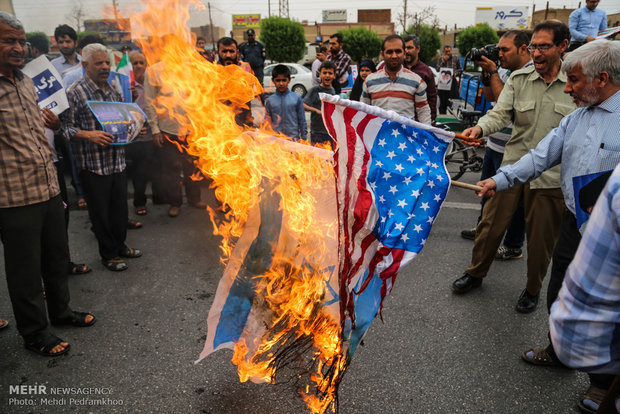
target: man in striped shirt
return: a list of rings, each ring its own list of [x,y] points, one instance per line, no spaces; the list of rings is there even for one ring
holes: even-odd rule
[[[431,124],[431,113],[426,94],[426,84],[419,75],[403,67],[404,57],[404,42],[401,36],[391,35],[384,39],[381,53],[385,63],[384,68],[368,76],[364,84],[361,101],[365,103],[379,107],[386,110],[392,110],[399,114],[426,124]]]

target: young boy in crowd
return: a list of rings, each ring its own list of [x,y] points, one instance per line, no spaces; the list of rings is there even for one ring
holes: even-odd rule
[[[300,96],[295,93],[291,92],[288,88],[291,78],[289,67],[281,64],[274,67],[272,74],[272,81],[276,87],[276,93],[271,96],[266,100],[265,105],[266,112],[272,123],[274,130],[284,134],[296,140],[307,140],[307,125],[305,116],[304,105]]]
[[[332,140],[327,131],[323,123],[319,93],[326,93],[334,95],[335,93],[332,83],[335,77],[336,67],[333,61],[325,61],[320,65],[319,74],[321,81],[320,85],[310,89],[304,99],[304,105],[305,109],[311,112],[311,143],[321,143],[328,142],[333,145]]]

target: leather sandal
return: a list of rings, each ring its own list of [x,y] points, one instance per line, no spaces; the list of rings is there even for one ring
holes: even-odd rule
[[[6,320],[2,319],[0,319],[0,330],[6,328],[9,324],[10,323]]]
[[[55,336],[56,335],[49,334],[44,338],[40,338],[33,340],[26,340],[24,343],[25,348],[36,353],[40,355],[52,357],[58,356],[62,355],[66,353],[70,350],[70,343],[67,347],[60,351],[55,353],[51,352],[53,348],[59,345],[65,341]]]
[[[55,326],[66,325],[70,325],[76,327],[88,327],[94,325],[97,319],[90,313],[71,311],[71,315],[67,317],[58,319],[50,319],[51,324]],[[86,317],[91,315],[93,319],[89,322],[86,322]]]
[[[531,348],[523,352],[522,357],[524,361],[534,365],[545,366],[562,366],[562,364],[550,355],[545,348]]]
[[[103,265],[109,270],[114,271],[123,271],[127,269],[128,267],[126,263],[119,257],[107,260],[102,260]]]
[[[86,264],[81,264],[77,263],[69,262],[69,269],[68,274],[75,275],[84,274],[88,273],[92,271],[91,267],[90,269]]]
[[[586,392],[578,403],[578,407],[585,413],[594,414],[596,413],[608,390],[606,390],[590,385]]]
[[[126,247],[120,251],[119,254],[121,257],[128,258],[137,258],[142,256],[142,252],[138,249],[135,249],[130,247]]]

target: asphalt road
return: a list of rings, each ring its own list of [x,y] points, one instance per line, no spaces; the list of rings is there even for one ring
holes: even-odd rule
[[[0,316],[9,319],[12,326],[0,332],[0,413],[304,413],[304,406],[291,385],[240,384],[228,350],[218,351],[195,366],[206,332],[206,318],[223,268],[218,259],[218,248],[207,213],[185,206],[177,219],[168,218],[166,205],[149,206],[143,229],[129,231],[128,245],[144,250],[144,257],[132,260],[128,271],[116,273],[105,270],[100,263],[86,211],[72,211],[70,226],[70,250],[75,261],[88,263],[95,270],[87,275],[70,277],[73,309],[92,311],[99,321],[91,328],[54,328],[55,333],[71,342],[71,352],[58,358],[45,358],[26,351],[16,330],[4,277],[0,282]],[[339,412],[343,414],[394,413],[576,413],[576,402],[589,383],[585,374],[565,369],[533,367],[520,360],[520,354],[528,348],[546,343],[547,315],[544,300],[534,314],[519,314],[513,309],[525,282],[525,260],[495,263],[481,288],[464,296],[452,294],[451,285],[469,263],[472,242],[460,238],[460,230],[473,226],[477,215],[476,196],[468,190],[452,188],[423,251],[399,276],[383,311],[384,322],[376,320],[354,358],[339,390]],[[17,385],[44,385],[48,394],[15,394]],[[202,198],[213,204],[213,193],[204,188]],[[467,173],[462,180],[474,183],[478,174]],[[52,391],[68,393],[51,395]]]

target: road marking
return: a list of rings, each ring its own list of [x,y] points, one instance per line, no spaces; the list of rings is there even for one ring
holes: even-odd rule
[[[443,202],[443,207],[460,209],[473,210],[480,210],[480,204],[476,203],[472,203],[452,202]]]

